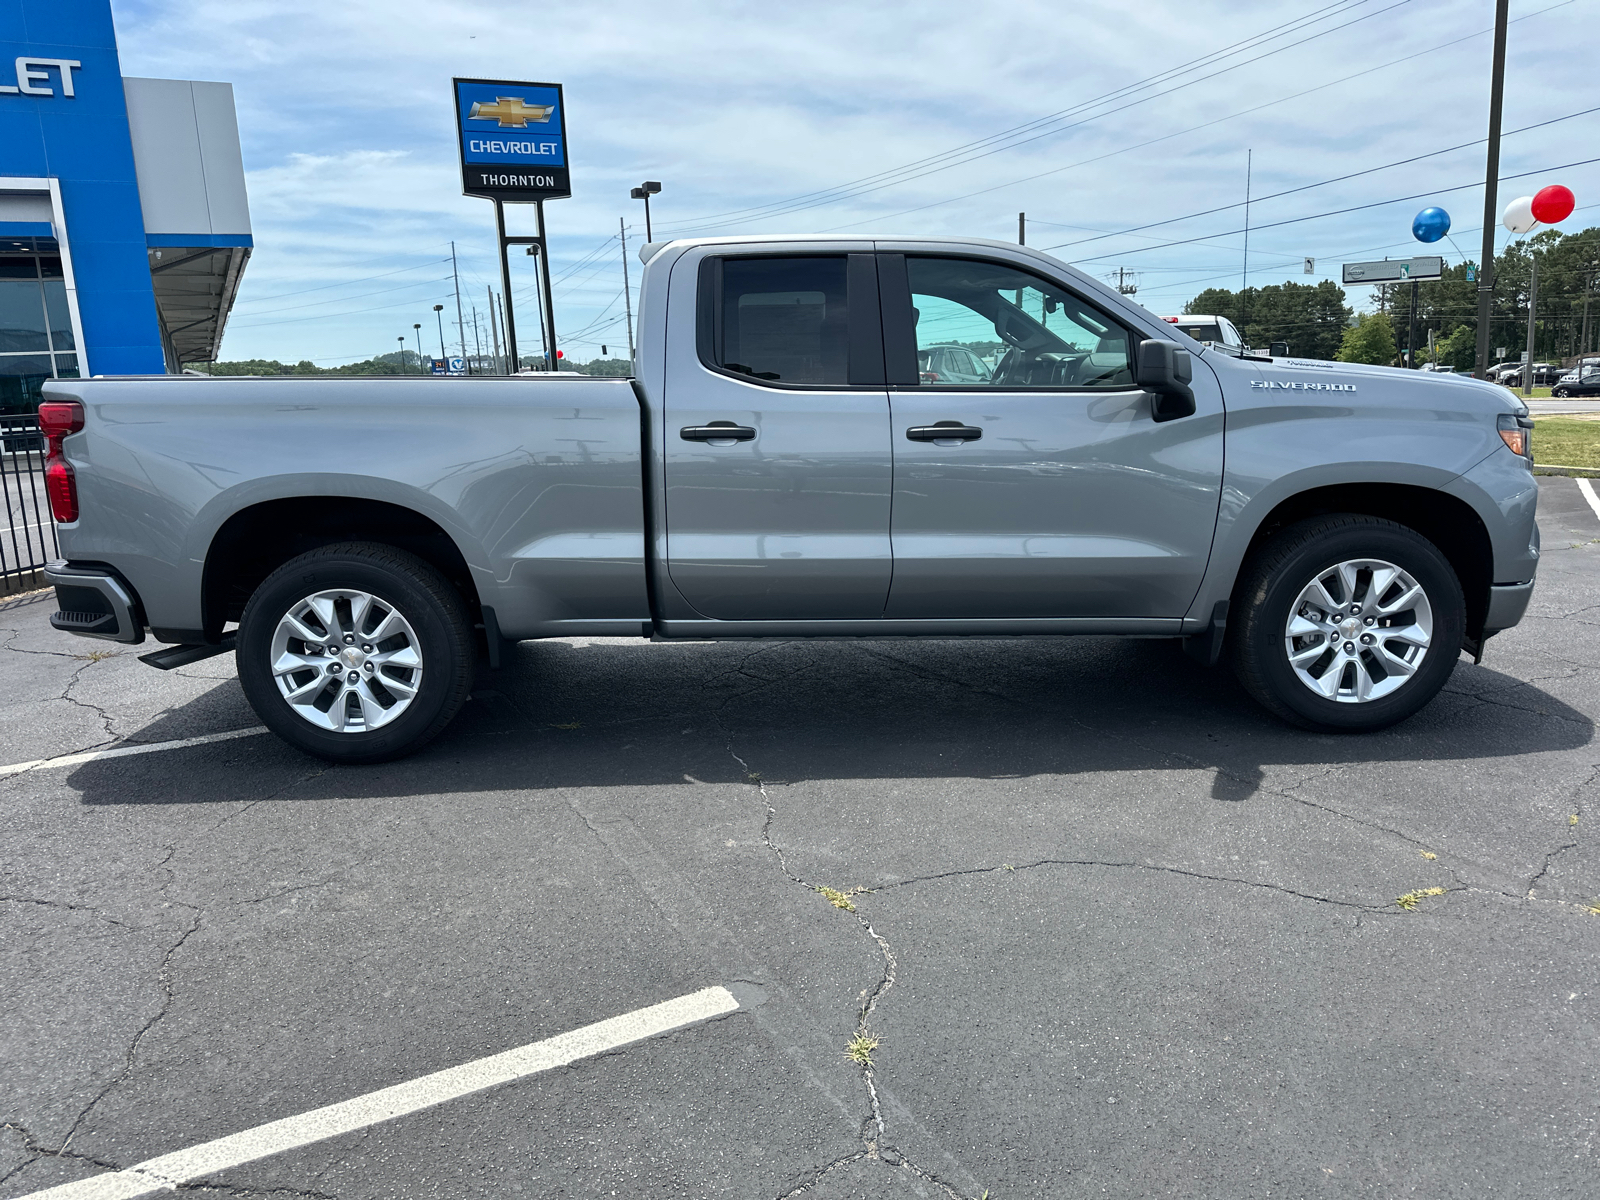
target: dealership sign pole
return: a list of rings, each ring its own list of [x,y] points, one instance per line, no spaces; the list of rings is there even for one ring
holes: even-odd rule
[[[571,197],[562,88],[557,84],[455,78],[454,83],[464,194],[493,200],[495,207],[510,374],[519,368],[507,247],[526,244],[538,255],[548,369],[555,369],[558,357],[543,207],[544,200]],[[535,203],[539,234],[534,237],[508,237],[505,232],[504,203]]]

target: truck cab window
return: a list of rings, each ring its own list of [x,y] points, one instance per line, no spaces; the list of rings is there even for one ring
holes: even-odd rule
[[[849,335],[846,259],[844,255],[804,257],[728,258],[721,261],[720,302],[713,307],[712,365],[730,373],[777,383],[845,386],[848,381]]]
[[[991,387],[1010,390],[1033,388],[1127,388],[1132,386],[1132,354],[1128,332],[1060,287],[1029,273],[993,263],[967,259],[910,256],[906,259],[921,387]]]

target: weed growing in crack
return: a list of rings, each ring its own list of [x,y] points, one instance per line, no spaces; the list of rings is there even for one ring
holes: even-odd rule
[[[1421,857],[1427,860],[1432,861],[1437,859],[1437,854],[1433,852],[1424,850],[1420,852]]]
[[[853,913],[857,911],[851,897],[855,895],[866,893],[871,890],[859,886],[847,892],[823,885],[814,885],[813,890],[823,896],[834,908]]]
[[[121,652],[108,650],[92,650],[85,653],[72,656],[94,663],[121,656]]]
[[[1570,814],[1568,821],[1569,827],[1579,825],[1579,818],[1578,814]]]
[[[1410,892],[1398,897],[1395,902],[1400,907],[1408,911],[1415,910],[1423,898],[1444,895],[1448,890],[1443,887],[1431,887]]]
[[[1597,899],[1585,906],[1586,911],[1592,915],[1600,916],[1600,899]]]
[[[874,1065],[872,1054],[880,1045],[879,1039],[859,1032],[849,1043],[845,1052],[846,1056],[859,1065],[870,1067]]]

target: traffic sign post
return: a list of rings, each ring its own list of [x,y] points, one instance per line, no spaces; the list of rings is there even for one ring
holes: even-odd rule
[[[556,336],[543,206],[545,200],[571,197],[563,95],[561,84],[455,78],[454,87],[464,194],[490,199],[494,202],[501,265],[509,373],[519,369],[507,246],[513,244],[537,245],[546,353],[555,356]],[[538,235],[532,238],[508,238],[505,231],[504,203],[534,202],[537,211]]]

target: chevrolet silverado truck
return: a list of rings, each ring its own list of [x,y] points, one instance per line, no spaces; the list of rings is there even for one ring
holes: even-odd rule
[[[1113,635],[1173,639],[1206,665],[1228,656],[1245,689],[1279,718],[1316,730],[1371,731],[1411,716],[1437,693],[1461,657],[1522,617],[1540,555],[1527,409],[1503,388],[1450,375],[1210,351],[1097,280],[1032,249],[993,241],[787,237],[684,240],[644,247],[637,377],[111,378],[50,382],[39,414],[49,445],[47,482],[64,558],[46,571],[58,594],[56,629],[123,643],[170,643],[142,658],[162,668],[231,649],[244,691],[266,726],[300,749],[336,762],[373,762],[411,752],[442,730],[463,703],[482,655],[497,666],[505,641],[584,635],[662,639]],[[987,378],[929,378],[919,350],[1001,346]]]

